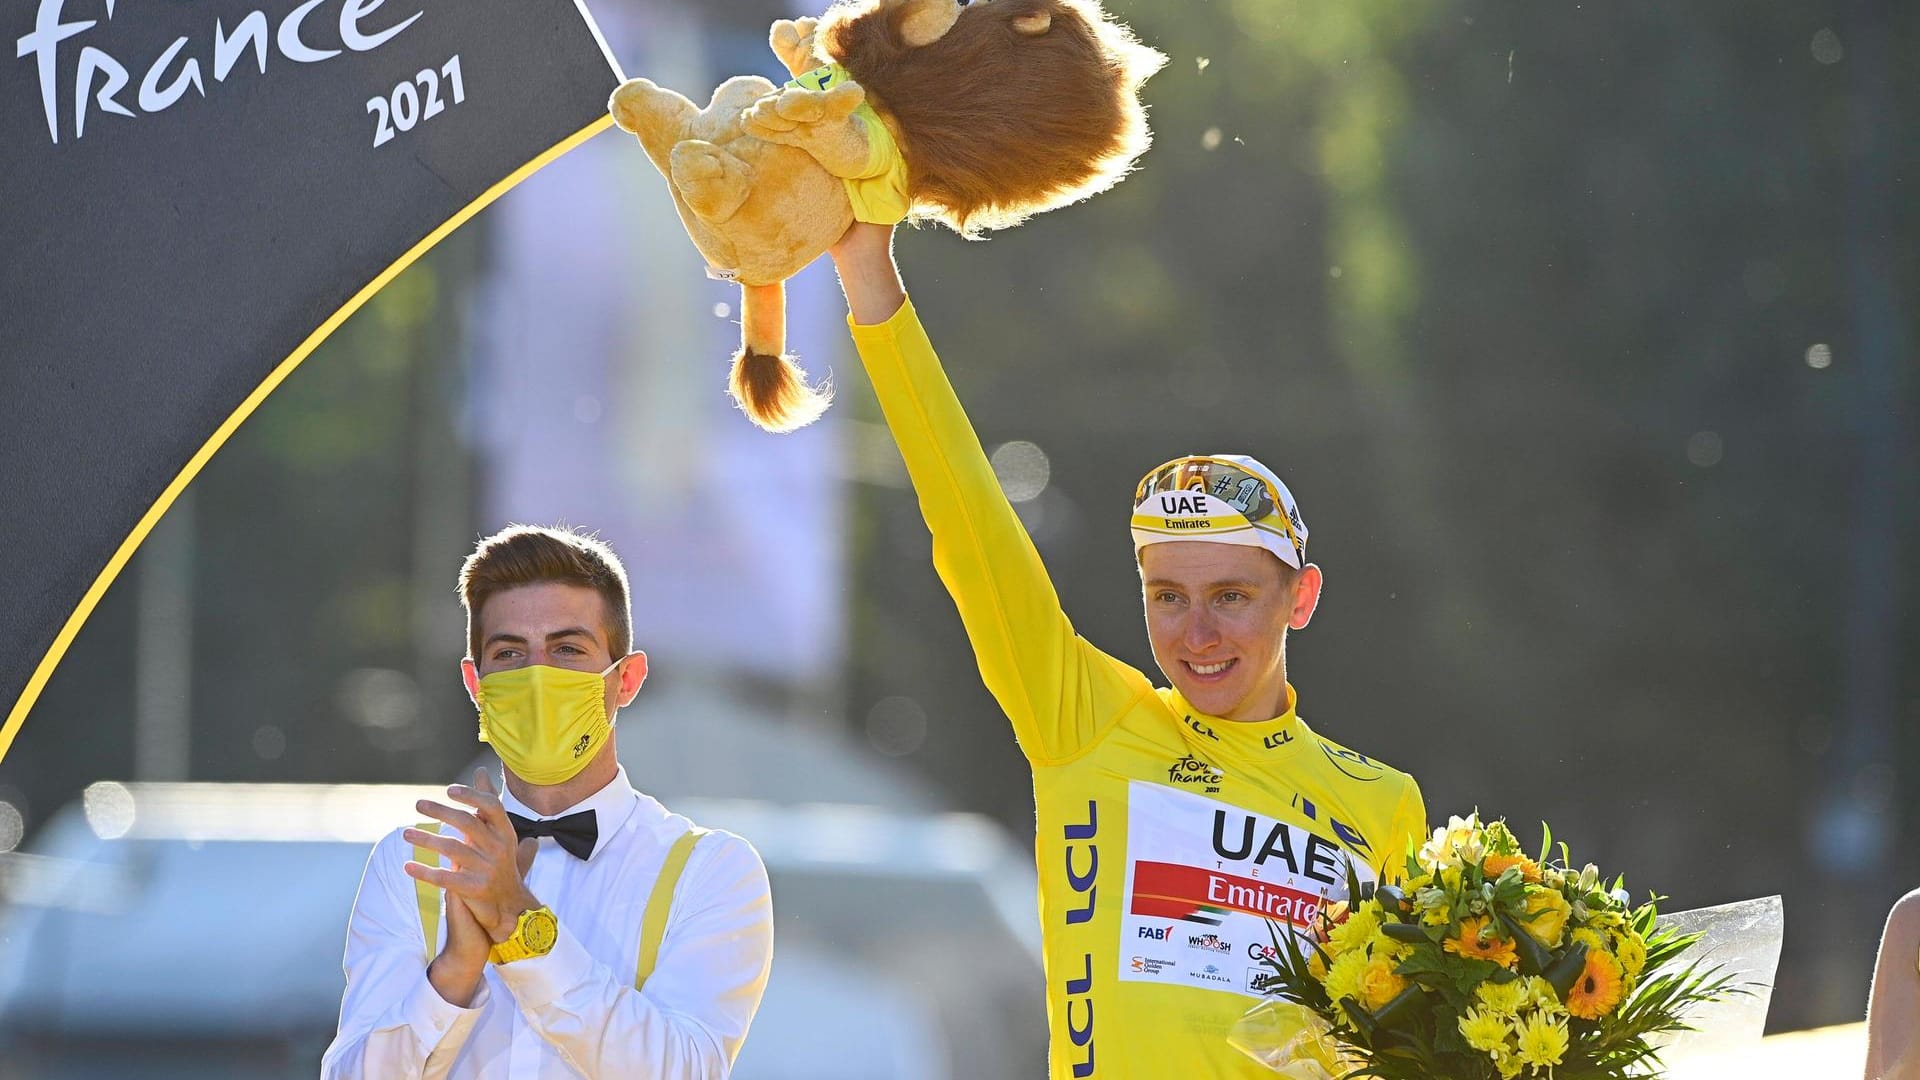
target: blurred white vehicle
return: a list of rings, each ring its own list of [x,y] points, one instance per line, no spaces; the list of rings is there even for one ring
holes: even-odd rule
[[[0,1079],[312,1077],[336,1023],[346,920],[368,851],[390,828],[413,821],[412,802],[443,789],[387,785],[104,784],[48,822],[31,852],[0,856]],[[1031,860],[984,818],[886,808],[669,797],[674,810],[749,838],[763,855],[775,890],[776,950],[770,987],[733,1076],[741,1080],[979,1080],[1040,1075],[1044,1068],[1044,1016]]]

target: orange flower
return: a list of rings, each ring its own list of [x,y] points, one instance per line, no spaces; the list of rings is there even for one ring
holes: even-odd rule
[[[1497,879],[1507,868],[1519,866],[1524,881],[1531,884],[1538,884],[1541,879],[1541,871],[1539,865],[1533,860],[1523,855],[1513,855],[1491,854],[1486,857],[1483,864],[1484,874],[1488,880]]]
[[[1570,990],[1566,1004],[1569,1013],[1582,1019],[1596,1020],[1608,1015],[1619,1005],[1624,994],[1624,973],[1620,962],[1611,954],[1602,949],[1588,952],[1585,970]]]
[[[1482,916],[1463,919],[1458,937],[1448,938],[1443,943],[1443,950],[1465,958],[1489,960],[1508,968],[1517,966],[1517,955],[1515,943],[1490,930],[1491,918]]]

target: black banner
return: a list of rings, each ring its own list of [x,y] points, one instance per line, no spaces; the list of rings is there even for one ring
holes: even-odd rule
[[[2,758],[41,687],[105,588],[167,506],[237,425],[343,319],[420,254],[508,187],[606,125],[606,100],[620,77],[585,9],[575,0],[6,0],[0,20],[15,57],[0,56],[0,455],[6,473],[0,492],[0,701],[13,702],[0,733]]]

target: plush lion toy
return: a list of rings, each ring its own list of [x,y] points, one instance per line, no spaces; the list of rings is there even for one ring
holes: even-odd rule
[[[891,224],[910,218],[939,220],[969,238],[1096,194],[1122,179],[1149,142],[1138,89],[1166,60],[1086,0],[842,0],[822,18],[775,22],[769,44],[795,80],[780,88],[760,77],[739,76],[722,83],[705,109],[644,79],[630,80],[612,94],[610,112],[668,179],[682,221],[709,265],[709,275],[741,283],[743,347],[734,359],[729,391],[756,424],[771,431],[790,431],[816,419],[831,401],[827,387],[809,387],[803,369],[785,352],[784,281],[823,253],[856,219]]]

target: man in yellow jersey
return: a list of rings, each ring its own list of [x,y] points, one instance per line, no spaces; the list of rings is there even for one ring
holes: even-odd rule
[[[1005,710],[1033,773],[1052,1077],[1253,1078],[1272,1075],[1228,1045],[1226,1031],[1264,992],[1273,928],[1300,930],[1329,903],[1345,898],[1348,865],[1364,883],[1401,865],[1407,841],[1425,833],[1423,798],[1411,777],[1318,735],[1301,721],[1285,668],[1285,632],[1306,626],[1318,599],[1322,572],[1304,559],[1307,531],[1288,490],[1264,467],[1246,457],[1186,458],[1153,469],[1137,490],[1132,523],[1152,652],[1172,687],[1161,688],[1075,634],[1036,551],[1006,499],[899,281],[888,227],[856,223],[832,252],[848,299],[853,335],[932,532],[934,565],[958,606],[985,682]]]

